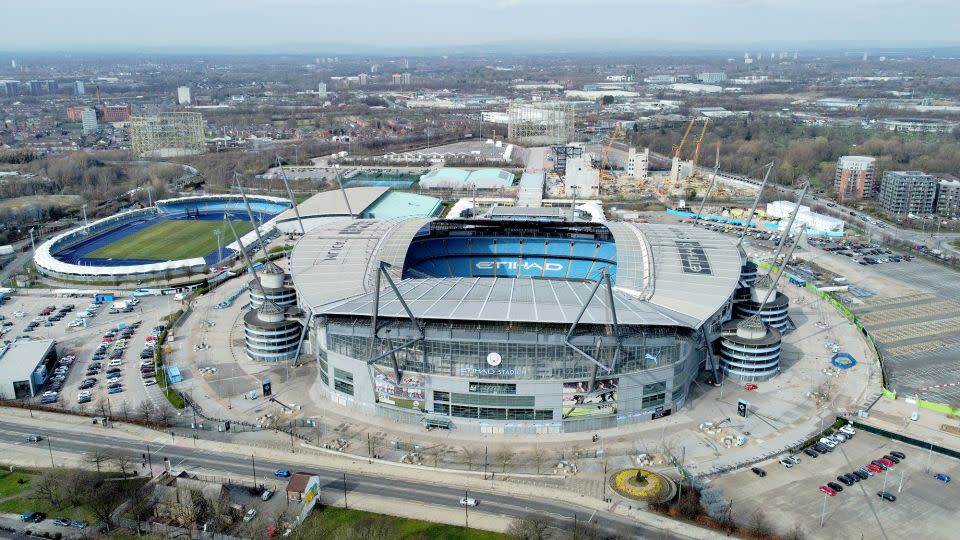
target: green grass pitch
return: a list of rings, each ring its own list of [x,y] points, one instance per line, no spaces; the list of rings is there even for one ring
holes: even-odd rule
[[[214,231],[218,229],[222,231],[221,237],[223,247],[234,241],[229,227],[221,220],[171,220],[160,222],[141,231],[90,253],[87,257],[101,258],[154,260],[161,261],[187,259],[205,256],[217,250],[217,240]],[[233,221],[237,234],[241,236],[252,229],[251,223],[244,221]]]

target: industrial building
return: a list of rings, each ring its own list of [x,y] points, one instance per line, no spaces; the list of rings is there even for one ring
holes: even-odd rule
[[[644,179],[648,177],[649,165],[649,148],[644,149],[639,154],[635,148],[629,147],[625,171],[627,177],[639,179]]]
[[[575,115],[573,105],[566,102],[539,102],[535,103],[511,103],[507,108],[508,120],[508,138],[512,143],[528,146],[559,145],[565,144],[573,140],[575,121]]]
[[[877,162],[876,158],[865,156],[841,156],[837,162],[834,181],[834,191],[839,202],[854,202],[864,198],[872,197],[879,186],[876,181],[877,167]]]
[[[141,157],[173,157],[199,154],[205,151],[205,143],[202,117],[200,113],[190,112],[168,112],[150,116],[134,116],[130,118],[131,144],[133,151]]]
[[[692,380],[703,370],[718,371],[720,361],[711,353],[725,321],[729,320],[744,261],[733,241],[708,230],[672,225],[557,220],[561,215],[512,219],[497,213],[477,220],[418,218],[383,220],[339,219],[324,223],[303,236],[290,254],[289,265],[301,308],[310,313],[307,346],[318,362],[318,384],[323,395],[354,412],[408,423],[480,433],[552,433],[597,430],[661,418],[684,406]]]
[[[57,360],[57,354],[54,340],[25,340],[21,339],[10,343],[0,348],[0,400],[22,399],[36,396],[52,371],[53,367]]]
[[[934,213],[936,207],[937,181],[934,176],[920,171],[885,171],[881,183],[878,199],[879,204],[882,209],[893,214],[904,215],[909,214],[926,216]]]
[[[841,219],[814,212],[807,206],[801,205],[796,215],[791,232],[793,234],[798,233],[801,229],[805,228],[808,234],[814,235],[828,233],[843,233],[845,222]],[[768,203],[766,207],[767,217],[780,219],[779,230],[785,230],[787,223],[787,219],[795,211],[796,203],[790,201],[782,200]]]
[[[435,169],[420,177],[420,187],[424,189],[481,190],[497,190],[512,187],[515,178],[513,174],[505,170],[492,168],[474,170],[470,171],[462,169],[445,167],[446,168]]]

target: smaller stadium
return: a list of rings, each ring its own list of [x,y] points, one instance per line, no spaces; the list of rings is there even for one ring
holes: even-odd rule
[[[246,248],[257,243],[254,226],[260,227],[263,237],[272,231],[276,217],[291,206],[288,200],[274,197],[258,196],[248,197],[255,224],[251,223],[242,197],[230,195],[208,195],[156,201],[155,206],[127,211],[89,224],[57,236],[38,247],[35,262],[39,271],[45,275],[61,279],[91,281],[111,281],[165,279],[185,275],[207,272],[221,261],[229,259],[239,253],[227,220],[231,222]]]

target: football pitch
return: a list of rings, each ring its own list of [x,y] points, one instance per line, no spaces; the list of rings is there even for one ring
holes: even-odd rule
[[[170,220],[157,223],[137,233],[105,246],[85,256],[90,258],[135,259],[165,261],[203,257],[217,250],[217,240],[214,231],[218,229],[222,231],[221,235],[222,247],[234,241],[229,227],[221,220]],[[237,234],[241,236],[253,228],[249,221],[232,221]]]

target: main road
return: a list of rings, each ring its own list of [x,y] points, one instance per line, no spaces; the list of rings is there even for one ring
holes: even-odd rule
[[[593,520],[599,527],[611,531],[629,531],[635,538],[660,538],[664,531],[609,512],[597,512],[588,508],[546,498],[532,498],[471,489],[470,496],[481,501],[479,511],[517,518],[535,511],[551,517],[561,526],[572,524],[576,516],[582,520],[593,516]],[[120,437],[111,437],[108,430],[80,433],[46,427],[39,427],[0,420],[0,445],[35,446],[38,453],[48,449],[44,443],[25,443],[27,435],[38,434],[43,436],[53,452],[80,456],[99,450],[109,450],[126,454],[134,462],[139,462],[146,451],[145,443]],[[459,508],[459,501],[465,490],[459,486],[442,485],[409,479],[395,479],[355,473],[346,476],[346,492],[394,499],[399,505],[415,503],[448,505]],[[209,469],[239,478],[251,478],[253,469],[250,456],[167,444],[158,450],[154,444],[151,455],[153,460],[158,463],[165,458],[187,470],[198,468]],[[344,493],[344,475],[341,471],[318,464],[306,466],[267,459],[257,459],[255,466],[260,471],[283,469],[302,471],[319,476],[321,483],[321,493]],[[673,538],[692,538],[671,532]]]

